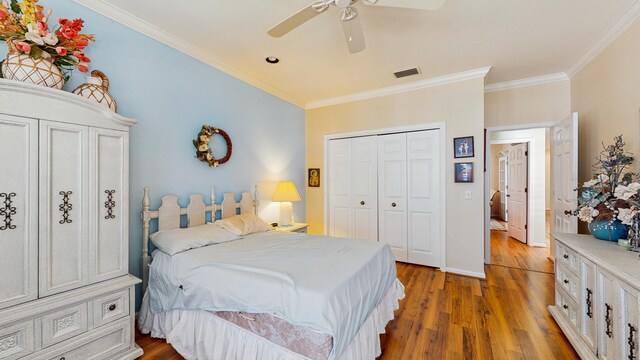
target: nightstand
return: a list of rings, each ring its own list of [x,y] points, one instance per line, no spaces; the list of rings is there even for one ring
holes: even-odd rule
[[[293,223],[289,226],[278,226],[273,228],[275,231],[288,232],[307,233],[307,230],[309,225],[305,223]]]

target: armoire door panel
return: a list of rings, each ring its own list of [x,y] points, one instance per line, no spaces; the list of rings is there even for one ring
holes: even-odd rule
[[[596,297],[597,303],[597,312],[598,320],[595,321],[598,326],[598,351],[600,359],[617,359],[617,348],[619,332],[618,328],[620,324],[619,317],[619,307],[616,295],[616,280],[612,275],[598,267],[597,272],[597,293]]]
[[[352,144],[351,139],[338,139],[329,141],[329,169],[328,173],[330,194],[329,199],[329,235],[337,237],[350,237],[352,230],[353,215],[352,210],[352,171],[351,167],[352,159]]]
[[[378,159],[379,166],[378,177],[378,187],[379,191],[378,200],[380,241],[389,244],[393,251],[397,261],[407,261],[408,257],[407,252],[407,176],[407,146],[406,142],[407,134],[401,133],[378,136]]]
[[[596,265],[590,261],[580,257],[579,263],[580,279],[580,297],[579,301],[580,321],[581,326],[579,332],[582,338],[594,353],[596,352],[597,343],[596,314]]]
[[[128,206],[126,202],[128,189],[123,185],[128,183],[128,133],[124,132],[101,129],[90,129],[90,183],[89,187],[90,201],[90,233],[89,250],[90,268],[89,279],[90,283],[98,282],[126,274],[128,269]]]
[[[621,281],[618,281],[618,294],[619,301],[618,306],[620,310],[619,314],[620,320],[618,327],[618,332],[620,335],[621,341],[618,349],[620,357],[626,359],[638,359],[640,342],[639,331],[639,303],[640,293],[633,287]]]
[[[353,232],[350,237],[365,240],[378,241],[378,212],[377,155],[377,136],[370,136],[352,139],[353,167],[353,196],[352,200],[353,216]]]
[[[40,124],[40,230],[39,242],[40,296],[45,296],[76,288],[88,284],[88,140],[88,127],[43,121]]]
[[[12,117],[0,114],[0,274],[6,274],[0,278],[0,309],[26,302],[37,298],[37,263],[29,260],[37,257],[38,206],[37,201],[38,192],[37,185],[38,178],[37,161],[37,120]]]

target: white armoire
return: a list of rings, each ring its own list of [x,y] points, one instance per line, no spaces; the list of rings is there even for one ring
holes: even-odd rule
[[[444,187],[441,183],[441,162],[440,129],[329,140],[328,159],[328,202],[328,227],[330,236],[358,238],[389,243],[397,261],[437,267],[441,266],[442,246],[440,206]]]
[[[75,94],[0,78],[0,359],[134,359],[143,353],[134,341],[135,286],[140,280],[128,274],[128,149],[129,127],[136,123]]]

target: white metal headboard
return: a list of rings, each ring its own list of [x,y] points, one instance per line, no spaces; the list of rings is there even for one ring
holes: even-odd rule
[[[225,218],[236,215],[238,209],[240,209],[240,213],[253,213],[257,214],[258,202],[257,186],[255,186],[253,195],[251,192],[243,192],[239,203],[235,201],[235,197],[233,193],[223,193],[223,201],[219,204],[215,204],[215,187],[211,187],[211,203],[206,205],[202,194],[191,194],[189,205],[185,208],[181,208],[178,203],[178,196],[174,195],[166,195],[161,198],[162,203],[158,210],[150,210],[150,203],[149,188],[145,186],[143,195],[141,216],[143,225],[142,230],[142,243],[143,291],[147,288],[149,269],[149,265],[152,259],[149,253],[149,238],[150,220],[158,218],[158,231],[180,228],[181,219],[181,215],[187,215],[187,227],[202,225],[206,223],[206,213],[210,211],[212,221],[215,221],[217,211],[221,211],[221,217]]]

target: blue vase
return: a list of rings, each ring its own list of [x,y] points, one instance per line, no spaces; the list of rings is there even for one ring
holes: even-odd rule
[[[611,222],[607,220],[593,220],[589,225],[589,229],[592,235],[597,239],[609,241],[616,242],[620,239],[627,239],[629,230],[629,227],[618,220]]]

